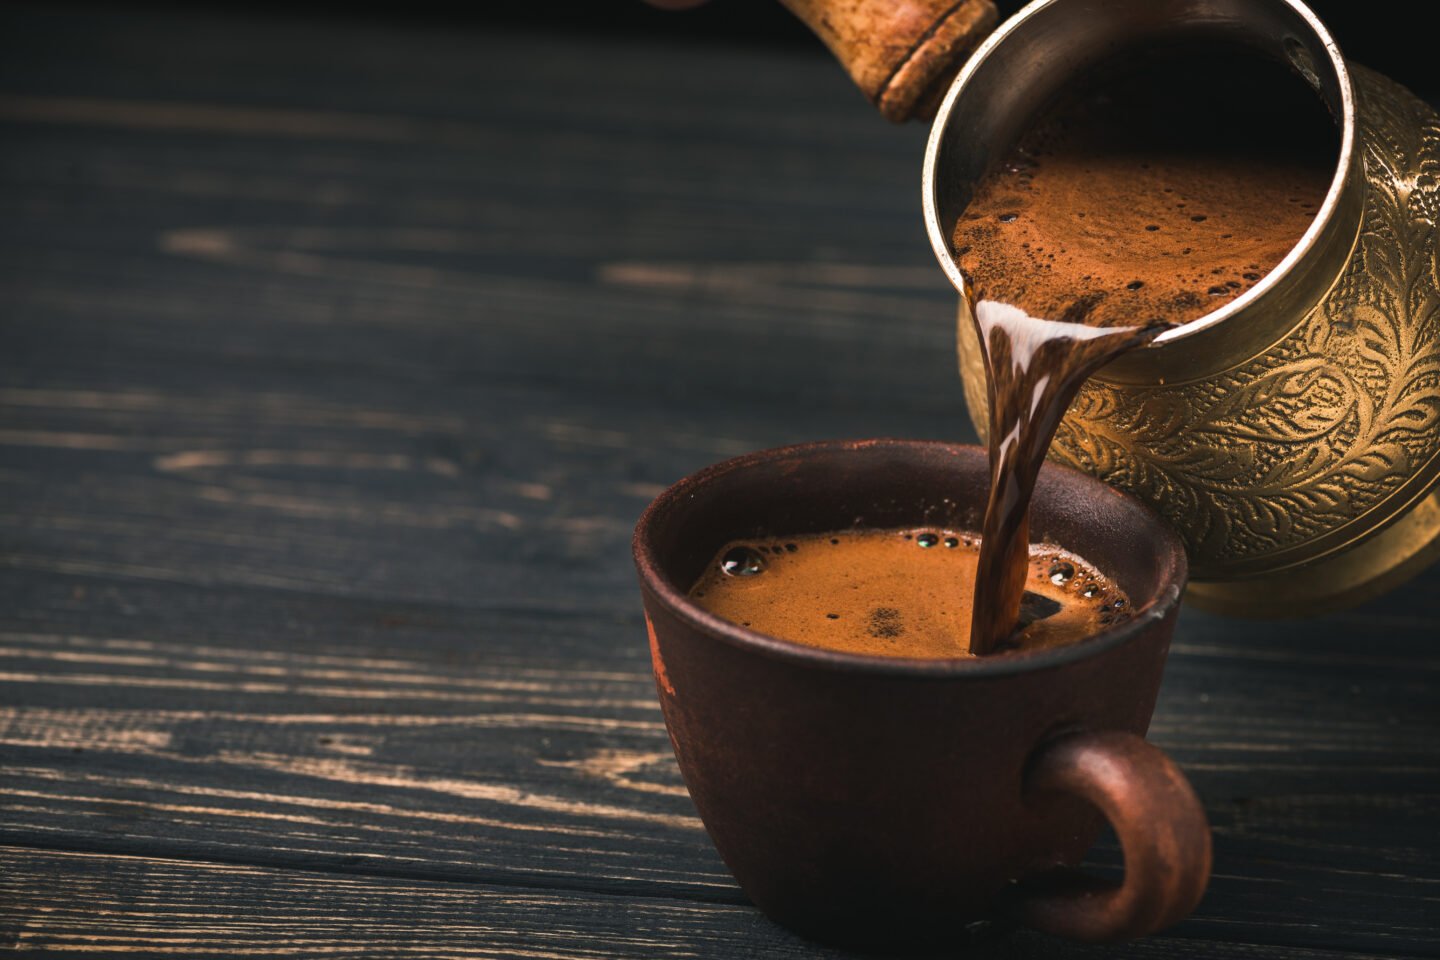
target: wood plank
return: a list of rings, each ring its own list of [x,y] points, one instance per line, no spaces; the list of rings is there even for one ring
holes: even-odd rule
[[[12,618],[1,632],[0,764],[4,768],[0,837],[6,841],[358,872],[744,902],[700,829],[679,780],[655,705],[637,613],[546,613],[298,596],[283,590],[218,591],[138,579],[54,576],[42,579],[12,607],[46,619],[47,632],[24,631]],[[1313,626],[1237,625],[1187,612],[1151,737],[1175,754],[1203,795],[1216,831],[1216,879],[1185,935],[1323,947],[1413,949],[1435,944],[1433,661],[1387,645],[1379,625],[1360,656],[1308,634]],[[151,626],[145,635],[95,635],[83,626],[140,620]],[[200,636],[191,625],[204,613],[215,625]],[[1095,859],[1113,866],[1117,852],[1107,845]],[[1355,624],[1337,617],[1332,634]]]
[[[466,884],[410,881],[137,857],[0,848],[0,950],[51,956],[138,953],[147,955],[305,957],[342,953],[348,957],[513,957],[578,960],[639,954],[691,958],[838,958],[853,955],[800,940],[748,908],[730,905]],[[1214,943],[1166,936],[1113,947],[1077,947],[1027,932],[992,931],[965,953],[982,960],[1111,957],[1123,960],[1163,957],[1232,960],[1363,960],[1396,955]]]

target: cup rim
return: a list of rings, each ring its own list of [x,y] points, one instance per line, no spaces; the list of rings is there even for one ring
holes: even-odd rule
[[[964,455],[987,454],[979,445],[940,441],[884,438],[877,439],[816,441],[751,452],[710,465],[675,482],[652,501],[639,518],[632,539],[632,551],[642,587],[688,627],[730,645],[791,662],[828,671],[923,678],[996,677],[1056,668],[1096,656],[1136,639],[1172,613],[1181,601],[1188,570],[1184,547],[1170,526],[1142,501],[1074,468],[1047,462],[1043,472],[1061,472],[1067,482],[1091,488],[1091,497],[1114,497],[1125,501],[1128,508],[1140,511],[1150,523],[1160,544],[1162,585],[1153,601],[1135,610],[1131,618],[1077,642],[1046,649],[999,652],[984,657],[947,659],[891,657],[826,649],[764,634],[710,613],[693,602],[664,574],[653,543],[655,529],[673,506],[732,473],[782,459],[883,448],[944,450]]]

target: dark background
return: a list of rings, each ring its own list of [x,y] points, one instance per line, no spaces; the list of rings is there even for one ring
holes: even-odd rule
[[[776,0],[713,0],[695,9],[680,11],[656,10],[640,0],[570,0],[566,2],[527,2],[454,4],[432,0],[395,4],[359,3],[342,7],[315,1],[249,3],[213,0],[200,6],[232,13],[250,10],[312,18],[448,24],[471,30],[500,25],[598,37],[634,35],[685,42],[762,44],[808,50],[817,56],[826,55],[818,40]],[[1435,67],[1433,32],[1412,21],[1430,6],[1409,0],[1310,0],[1310,5],[1331,30],[1345,55],[1416,89],[1433,92],[1440,78]],[[995,0],[1004,18],[1024,6],[1022,0]],[[196,9],[194,3],[136,5]]]

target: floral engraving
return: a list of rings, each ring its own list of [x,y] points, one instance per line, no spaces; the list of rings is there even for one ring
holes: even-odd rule
[[[1363,68],[1354,68],[1360,136],[1368,186],[1359,244],[1337,285],[1294,331],[1256,358],[1212,378],[1171,386],[1122,387],[1093,380],[1081,391],[1057,434],[1051,457],[1079,467],[1140,496],[1166,516],[1188,544],[1194,573],[1202,577],[1291,548],[1332,532],[1379,505],[1440,454],[1440,249],[1435,230],[1440,217],[1440,117],[1408,91]]]

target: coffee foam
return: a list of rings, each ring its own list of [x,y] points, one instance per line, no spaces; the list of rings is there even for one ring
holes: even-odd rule
[[[968,641],[980,542],[973,533],[935,528],[897,530],[859,530],[767,540],[736,541],[723,547],[689,591],[690,599],[712,613],[762,633],[815,647],[878,656],[925,658],[969,658]],[[1079,642],[1130,616],[1129,600],[1118,586],[1076,555],[1048,545],[1032,548],[1021,626],[1008,649],[1037,649]]]
[[[1187,322],[1216,310],[1255,285],[1291,251],[1324,201],[1338,158],[1338,133],[1317,96],[1278,64],[1255,57],[1178,54],[1111,71],[1076,85],[1086,93],[1068,96],[1047,107],[1005,159],[982,180],[953,230],[954,251],[976,299],[1014,304],[1033,316],[1105,326]]]

